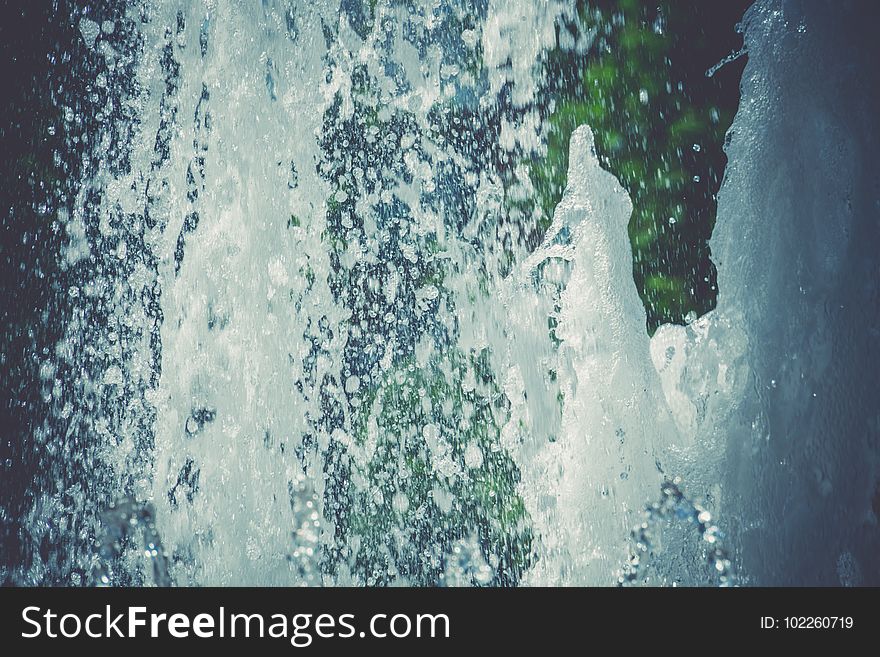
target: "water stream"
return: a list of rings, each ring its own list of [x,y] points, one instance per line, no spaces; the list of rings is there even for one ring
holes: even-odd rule
[[[67,147],[81,159],[76,196],[58,217],[68,312],[53,350],[39,359],[49,415],[31,439],[52,464],[53,483],[36,490],[21,525],[31,554],[2,577],[18,583],[208,585],[528,585],[877,583],[878,513],[877,256],[879,190],[870,169],[877,147],[877,86],[862,88],[863,38],[855,5],[758,1],[742,20],[747,54],[741,103],[724,148],[729,159],[711,245],[720,287],[716,309],[684,326],[665,325],[649,338],[626,229],[634,202],[597,156],[591,126],[579,126],[571,136],[564,195],[536,243],[534,219],[510,213],[512,204],[535,193],[525,159],[546,154],[549,122],[535,107],[546,74],[534,63],[561,42],[555,26],[577,16],[572,2],[497,0],[472,2],[143,0],[71,12],[91,67],[83,84],[91,115],[59,98],[67,135],[93,120],[84,140]],[[638,572],[631,557],[650,553],[650,577]],[[576,52],[594,34],[562,45]]]

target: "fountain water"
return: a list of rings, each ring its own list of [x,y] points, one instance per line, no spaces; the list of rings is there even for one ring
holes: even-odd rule
[[[612,584],[641,577],[632,562],[623,574],[632,527],[639,558],[651,550],[659,584],[731,583],[731,560],[742,583],[877,581],[869,556],[878,543],[875,345],[876,301],[877,184],[870,176],[877,90],[860,88],[858,73],[840,62],[863,61],[864,33],[848,46],[845,34],[858,22],[856,9],[759,1],[743,21],[748,55],[741,108],[731,131],[713,249],[720,281],[718,308],[687,326],[664,326],[650,339],[633,279],[626,225],[633,205],[618,181],[599,164],[588,125],[572,134],[566,192],[537,248],[522,237],[535,227],[511,219],[510,201],[534,193],[524,160],[546,150],[547,122],[532,106],[541,80],[534,62],[557,41],[556,22],[576,15],[566,2],[301,2],[268,0],[258,3],[150,1],[75,16],[94,75],[82,83],[100,121],[85,142],[67,145],[83,162],[77,197],[59,218],[67,237],[60,253],[71,310],[56,348],[40,365],[52,413],[34,439],[56,464],[54,484],[38,492],[24,523],[31,545],[62,544],[63,557],[35,557],[13,581],[79,583],[90,570],[104,583],[149,583],[127,524],[142,523],[156,584],[199,585],[413,584],[418,585]],[[651,522],[659,525],[683,512],[701,530],[698,536],[669,527],[649,545],[641,514],[664,486]],[[76,107],[61,108],[70,131],[83,120]],[[727,527],[725,550],[710,517]],[[680,474],[691,500],[669,479]]]

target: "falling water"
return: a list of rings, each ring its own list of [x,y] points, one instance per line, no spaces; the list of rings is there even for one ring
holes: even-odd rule
[[[61,106],[67,135],[85,135],[67,148],[79,158],[76,196],[58,218],[64,242],[56,255],[66,290],[61,336],[39,366],[50,415],[31,438],[52,465],[53,483],[37,491],[22,524],[31,555],[5,576],[18,583],[228,585],[605,585],[638,580],[629,557],[651,551],[656,584],[714,584],[792,581],[878,581],[869,552],[877,543],[877,376],[863,366],[875,356],[877,262],[866,246],[876,237],[877,187],[861,169],[878,135],[851,75],[831,53],[844,32],[822,20],[829,7],[759,1],[743,21],[748,58],[741,106],[725,147],[731,163],[721,192],[713,248],[721,285],[717,310],[684,326],[664,326],[651,338],[635,285],[626,228],[634,203],[597,156],[589,125],[571,135],[565,193],[537,243],[534,216],[510,214],[511,203],[535,193],[525,160],[545,154],[549,124],[532,102],[542,90],[541,54],[558,45],[557,22],[577,16],[571,2],[502,0],[469,2],[144,0],[73,13],[85,53],[84,105]],[[817,543],[809,556],[795,556],[805,535]],[[642,526],[644,509],[653,509],[651,542]],[[590,32],[564,46],[583,50]]]

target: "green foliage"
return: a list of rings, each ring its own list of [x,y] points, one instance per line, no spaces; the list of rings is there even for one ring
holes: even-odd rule
[[[355,441],[369,456],[367,462],[354,466],[354,479],[359,480],[350,529],[351,536],[361,537],[357,566],[371,584],[385,584],[394,575],[402,575],[414,585],[441,584],[446,560],[454,542],[475,534],[494,571],[493,584],[514,584],[532,559],[530,520],[516,489],[518,478],[516,465],[501,445],[499,427],[504,424],[506,409],[485,361],[455,353],[420,367],[411,361],[397,365],[368,396]],[[461,384],[471,378],[473,387]]]

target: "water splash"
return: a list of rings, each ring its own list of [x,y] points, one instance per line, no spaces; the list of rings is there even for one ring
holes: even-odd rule
[[[154,506],[149,503],[139,502],[131,498],[125,498],[112,505],[101,516],[103,531],[96,550],[97,562],[92,569],[92,581],[98,587],[115,586],[114,570],[118,567],[125,567],[117,562],[124,552],[126,542],[132,534],[142,533],[143,554],[151,565],[154,585],[158,587],[170,587],[172,583],[168,568],[168,561],[156,525]]]
[[[615,584],[626,537],[667,472],[682,472],[704,509],[669,482],[633,535],[635,548],[622,583],[644,583],[657,526],[675,518],[694,526],[718,580],[729,585],[772,567],[741,560],[762,553],[760,533],[779,559],[793,552],[778,526],[809,527],[818,502],[841,532],[822,566],[847,583],[869,577],[864,547],[875,523],[876,463],[863,456],[876,441],[876,423],[862,422],[878,388],[858,366],[871,341],[846,346],[855,326],[873,326],[876,291],[870,254],[848,257],[877,208],[856,164],[870,160],[839,118],[871,116],[837,100],[828,63],[817,110],[777,112],[776,102],[799,103],[816,85],[794,55],[778,57],[773,45],[781,35],[808,62],[816,32],[769,1],[760,3],[745,23],[749,57],[743,105],[730,136],[730,173],[720,195],[716,241],[722,290],[717,311],[681,327],[663,327],[649,340],[633,279],[627,224],[633,206],[617,180],[599,165],[588,125],[571,134],[567,187],[546,231],[521,202],[536,193],[526,162],[547,155],[548,119],[533,105],[541,86],[541,57],[576,11],[565,2],[288,2],[238,3],[157,1],[114,5],[107,15],[72,15],[82,42],[86,107],[60,107],[67,135],[90,116],[98,122],[67,148],[83,165],[76,196],[57,216],[66,315],[57,345],[40,356],[41,385],[51,416],[33,437],[51,468],[23,518],[30,560],[15,581],[76,583],[92,567],[96,582],[116,585],[154,579],[156,584],[436,585]],[[795,142],[818,191],[832,178],[834,194],[809,197],[791,191],[803,170],[773,157]],[[815,237],[793,257],[768,259],[756,245],[787,255],[780,225]],[[667,565],[686,583],[697,582],[691,552]],[[728,518],[733,541],[722,547],[712,515]],[[837,427],[866,440],[831,448]]]
[[[712,77],[724,66],[735,61],[741,57],[748,54],[747,49],[745,47],[733,52],[726,56],[706,71],[706,77]]]
[[[656,545],[654,536],[663,523],[671,521],[683,522],[693,526],[698,536],[705,545],[707,561],[720,587],[736,586],[736,581],[729,555],[723,543],[723,534],[708,511],[687,497],[680,488],[681,480],[677,478],[666,482],[661,486],[661,499],[649,505],[645,511],[645,520],[633,529],[631,537],[630,555],[626,566],[618,578],[618,586],[632,586],[650,582],[651,559]]]

